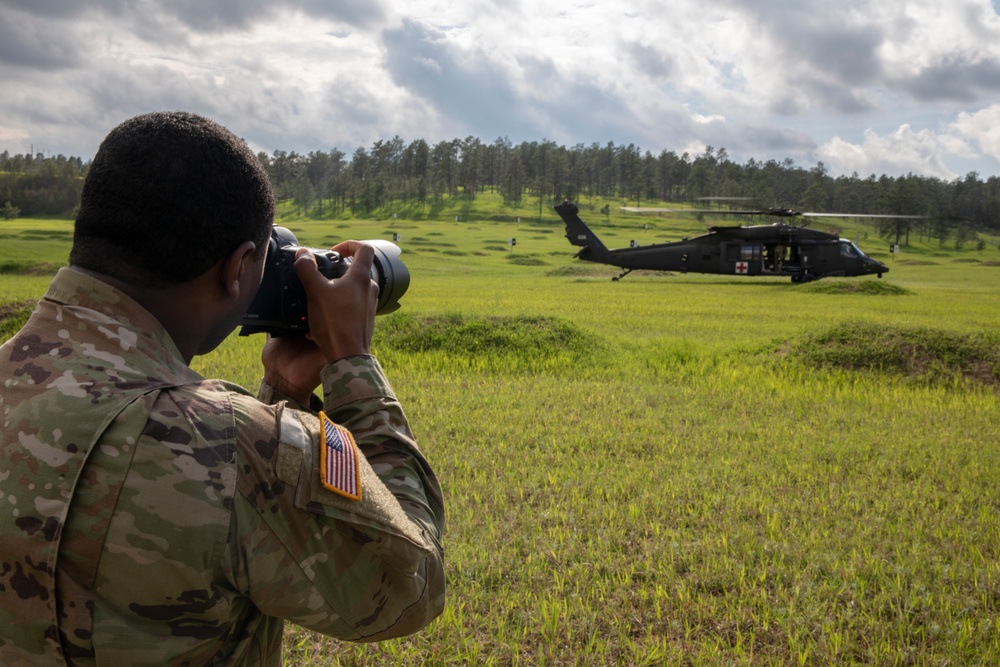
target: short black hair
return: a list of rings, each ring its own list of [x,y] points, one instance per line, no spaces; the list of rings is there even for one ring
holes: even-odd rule
[[[84,181],[70,258],[71,264],[150,287],[187,282],[199,276],[247,240],[257,243],[257,252],[265,251],[274,216],[274,196],[266,171],[245,142],[214,121],[188,112],[156,112],[133,117],[113,129],[102,142]]]

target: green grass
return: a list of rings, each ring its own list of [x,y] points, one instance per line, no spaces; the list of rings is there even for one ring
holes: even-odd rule
[[[931,328],[910,329],[887,325],[854,322],[804,337],[792,344],[793,353],[810,366],[856,370],[873,370],[932,384],[953,383],[966,379],[988,385],[996,385],[1000,378],[1000,333],[992,331],[974,335],[962,335]]]
[[[449,600],[445,615],[417,636],[370,645],[343,644],[290,626],[286,644],[286,665],[983,665],[1000,663],[1000,459],[997,385],[1000,251],[949,251],[917,244],[894,259],[884,280],[844,279],[797,285],[775,279],[636,273],[614,283],[615,268],[579,264],[552,213],[540,222],[523,210],[521,224],[494,201],[482,201],[464,211],[462,223],[442,211],[440,220],[289,220],[304,244],[328,244],[343,238],[388,238],[397,231],[413,281],[399,312],[377,319],[375,348],[446,491]],[[231,337],[215,353],[195,360],[198,370],[254,387],[260,375],[259,339]],[[675,238],[691,234],[698,221],[646,220],[612,214],[610,225],[586,210],[581,214],[610,245],[624,245],[643,232]],[[42,294],[46,277],[0,274],[0,301],[11,303]],[[16,261],[57,262],[51,239],[26,240]],[[859,227],[844,232],[870,252],[885,244]]]
[[[9,221],[0,221],[0,267],[18,264],[26,268],[32,264],[64,265],[67,260],[73,232],[73,222],[68,220],[52,219],[23,218]]]

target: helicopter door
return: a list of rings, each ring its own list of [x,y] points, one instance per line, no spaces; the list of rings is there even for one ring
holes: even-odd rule
[[[750,275],[760,275],[762,271],[762,248],[760,244],[746,243],[727,243],[722,256],[722,265],[719,272],[725,274]]]
[[[765,246],[764,261],[763,267],[765,273],[773,273],[780,274],[786,267],[789,261],[789,250],[788,246],[779,243],[777,244],[769,244]]]

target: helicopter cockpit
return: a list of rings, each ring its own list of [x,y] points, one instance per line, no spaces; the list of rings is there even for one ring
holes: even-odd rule
[[[845,239],[840,239],[840,252],[842,256],[850,258],[859,259],[866,257],[865,253],[858,248],[852,241]]]

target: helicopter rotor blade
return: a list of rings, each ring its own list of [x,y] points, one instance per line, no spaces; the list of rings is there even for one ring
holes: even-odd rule
[[[647,207],[622,207],[619,209],[625,212],[641,214],[645,213],[650,214],[668,213],[687,214],[693,213],[698,214],[706,214],[714,216],[727,215],[769,215],[789,217],[793,215],[800,215],[796,212],[785,212],[775,209],[755,209],[733,210],[702,208],[691,208],[687,209],[673,208]]]
[[[720,208],[682,208],[623,206],[621,210],[628,213],[645,214],[704,214],[712,216],[740,215],[747,216],[768,216],[782,218],[800,217],[805,218],[819,218],[921,220],[940,218],[957,221],[972,222],[970,218],[962,216],[942,215],[891,214],[802,212],[788,208],[759,208],[728,210]],[[756,201],[751,197],[700,197],[697,201],[715,202],[730,201]],[[808,222],[804,222],[800,226],[807,226]]]
[[[627,213],[648,214],[675,213],[688,213],[711,212],[710,209],[682,209],[662,207],[640,207],[624,206],[619,209]]]
[[[799,214],[804,217],[849,218],[873,218],[896,219],[924,219],[929,216],[923,215],[887,214],[859,214],[837,213],[826,213],[804,212]]]

